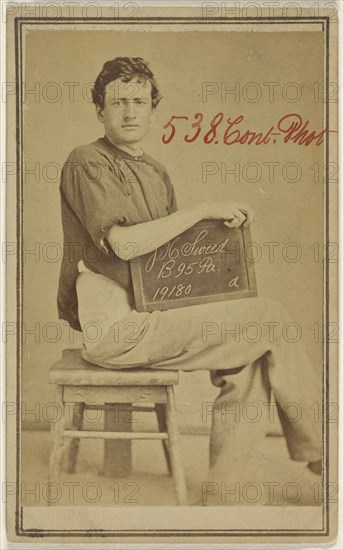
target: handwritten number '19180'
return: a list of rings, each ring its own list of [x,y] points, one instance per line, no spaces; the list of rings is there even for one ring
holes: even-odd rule
[[[171,288],[167,286],[159,287],[156,291],[153,297],[153,301],[157,299],[158,297],[162,302],[165,298],[176,297],[186,296],[190,294],[192,287],[191,283],[186,286],[182,284],[177,284],[179,285],[175,285]]]

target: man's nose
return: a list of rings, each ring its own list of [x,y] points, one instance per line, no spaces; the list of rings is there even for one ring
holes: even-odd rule
[[[130,120],[136,118],[136,113],[135,106],[133,103],[129,102],[128,101],[125,105],[124,113],[124,117],[126,120]]]

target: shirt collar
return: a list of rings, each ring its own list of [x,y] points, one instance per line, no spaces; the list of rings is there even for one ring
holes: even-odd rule
[[[139,156],[134,156],[124,151],[113,144],[107,137],[108,136],[104,136],[103,139],[106,144],[110,150],[111,149],[117,155],[129,160],[140,161],[144,160],[146,159],[146,155],[143,151],[143,154]]]

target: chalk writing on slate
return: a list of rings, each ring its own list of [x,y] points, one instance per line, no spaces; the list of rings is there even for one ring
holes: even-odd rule
[[[256,282],[253,263],[247,260],[246,249],[251,241],[249,228],[230,229],[220,220],[205,220],[197,224],[154,251],[134,259],[130,261],[136,307],[137,311],[146,311],[163,310],[225,300],[251,297],[257,295]]]

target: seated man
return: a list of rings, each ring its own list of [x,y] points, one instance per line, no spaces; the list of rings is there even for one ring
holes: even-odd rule
[[[267,422],[246,422],[230,413],[236,405],[243,407],[249,402],[267,403],[273,391],[291,459],[309,462],[312,471],[321,471],[322,444],[319,423],[315,422],[311,407],[322,398],[320,381],[308,359],[300,342],[289,343],[282,338],[280,327],[288,322],[287,315],[278,302],[265,298],[242,299],[147,313],[136,312],[128,259],[151,252],[204,219],[224,220],[229,229],[252,223],[254,215],[250,207],[242,204],[213,202],[194,205],[187,209],[177,210],[174,192],[166,169],[142,150],[141,143],[148,131],[160,98],[154,75],[141,58],[116,58],[105,64],[95,83],[93,97],[99,121],[104,125],[105,136],[88,145],[78,147],[72,151],[62,171],[61,184],[62,218],[65,246],[60,278],[58,301],[59,315],[78,330],[82,329],[84,338],[83,356],[87,361],[105,368],[144,367],[185,370],[206,369],[211,371],[213,383],[222,388],[214,408],[210,450],[210,479],[234,478],[248,461],[253,449],[266,433]],[[248,342],[234,328],[250,322],[259,323],[263,334],[258,341]],[[204,337],[202,325],[206,322],[224,323],[227,334]],[[302,413],[297,422],[288,417],[288,403],[297,403]],[[134,327],[131,337],[125,328]]]

